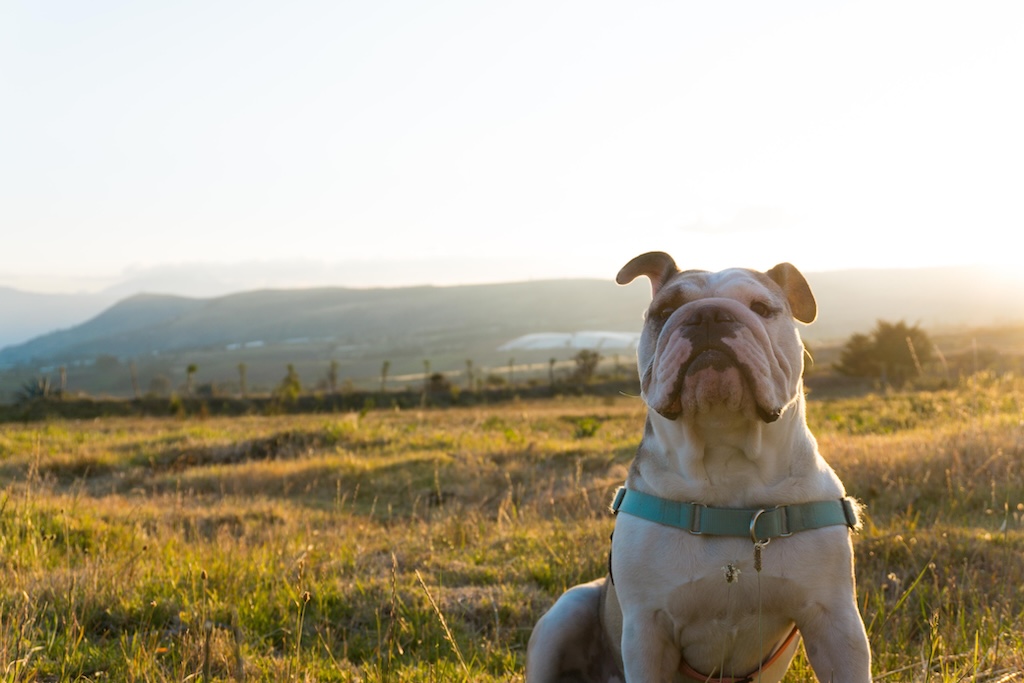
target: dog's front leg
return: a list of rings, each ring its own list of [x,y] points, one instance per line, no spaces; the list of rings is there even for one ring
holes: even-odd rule
[[[654,612],[633,612],[624,616],[621,649],[626,679],[629,683],[670,683],[679,665],[679,653],[675,646],[669,639],[668,635]]]
[[[871,657],[867,635],[855,602],[851,598],[849,603],[832,610],[822,610],[799,626],[804,638],[805,652],[819,681],[837,683],[868,683],[871,679],[870,669]]]

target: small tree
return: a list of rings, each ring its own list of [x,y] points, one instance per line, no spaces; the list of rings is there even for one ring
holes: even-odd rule
[[[53,394],[51,383],[49,377],[41,377],[26,382],[15,392],[15,402],[19,405],[24,405],[49,399]]]
[[[298,398],[301,393],[302,388],[300,378],[293,364],[287,364],[287,375],[282,379],[275,391],[275,397],[285,402],[294,403]]]
[[[452,384],[444,374],[439,372],[435,372],[429,376],[427,389],[429,394],[436,397],[450,395],[452,391]]]
[[[193,363],[188,365],[186,371],[186,389],[187,395],[192,396],[194,389],[194,378],[199,366]]]
[[[921,375],[924,366],[932,360],[934,353],[934,346],[927,334],[916,325],[910,326],[904,321],[893,323],[879,320],[870,335],[853,334],[842,349],[839,363],[835,366],[837,371],[848,376],[878,378],[895,386],[901,386],[910,379]]]
[[[595,351],[587,349],[583,349],[576,354],[574,358],[576,365],[573,374],[573,378],[574,382],[580,385],[587,385],[592,381],[602,357]]]
[[[337,389],[339,374],[339,363],[335,360],[331,360],[327,375],[327,378],[329,391],[332,395],[337,393]]]
[[[839,361],[835,366],[836,370],[842,374],[854,377],[877,377],[881,375],[881,367],[875,351],[874,341],[868,334],[856,333],[850,337],[841,352]]]

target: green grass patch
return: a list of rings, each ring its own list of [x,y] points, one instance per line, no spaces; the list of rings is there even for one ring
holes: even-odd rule
[[[612,520],[605,511],[613,490],[622,483],[642,432],[644,411],[637,398],[580,398],[443,410],[376,411],[333,415],[254,415],[187,420],[171,416],[0,425],[0,660],[5,680],[490,681],[521,681],[529,630],[562,590],[605,573]],[[866,527],[855,539],[860,602],[875,657],[875,674],[887,681],[995,679],[1024,667],[1024,380],[988,375],[944,391],[882,394],[809,403],[809,416],[823,452],[868,511]],[[787,680],[814,679],[800,653]]]

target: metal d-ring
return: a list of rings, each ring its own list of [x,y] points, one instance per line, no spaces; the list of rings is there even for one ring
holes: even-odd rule
[[[749,534],[753,544],[762,546],[767,545],[771,539],[770,537],[763,540],[757,538],[756,533],[756,524],[761,515],[765,513],[767,510],[762,508],[755,512],[751,520],[749,527]]]

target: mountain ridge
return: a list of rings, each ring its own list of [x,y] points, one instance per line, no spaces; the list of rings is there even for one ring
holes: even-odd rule
[[[595,280],[562,280],[518,283],[442,287],[426,286],[370,289],[334,288],[259,290],[205,299],[145,294],[124,299],[84,323],[0,349],[0,365],[11,366],[31,361],[49,363],[68,362],[92,355],[106,354],[126,357],[253,341],[276,342],[297,338],[324,338],[362,342],[402,338],[405,334],[456,333],[474,334],[496,327],[518,331],[526,319],[544,320],[558,327],[560,317],[572,324],[604,320],[599,304],[605,293],[615,291],[617,285]],[[559,316],[559,303],[547,295],[553,286],[573,313]],[[623,301],[636,300],[627,310],[636,311],[642,303],[635,295]],[[493,307],[498,306],[505,312],[496,316]]]
[[[85,321],[0,348],[0,367],[74,362],[104,354],[125,358],[257,342],[272,343],[306,339],[328,340],[337,344],[385,348],[427,342],[449,346],[461,343],[494,343],[493,348],[520,335],[541,332],[577,332],[581,330],[636,331],[651,291],[645,280],[621,288],[609,280],[567,279],[468,285],[357,288],[259,289],[205,298],[143,292],[117,301]],[[909,270],[847,270],[806,274],[819,303],[819,319],[802,332],[808,340],[835,340],[871,328],[878,319],[904,319],[927,328],[1004,324],[1024,321],[1024,309],[1015,299],[1024,279],[1017,274],[974,267],[951,267]],[[0,287],[0,312],[5,320],[13,320],[4,296],[15,290]],[[49,296],[19,293],[21,310]]]

